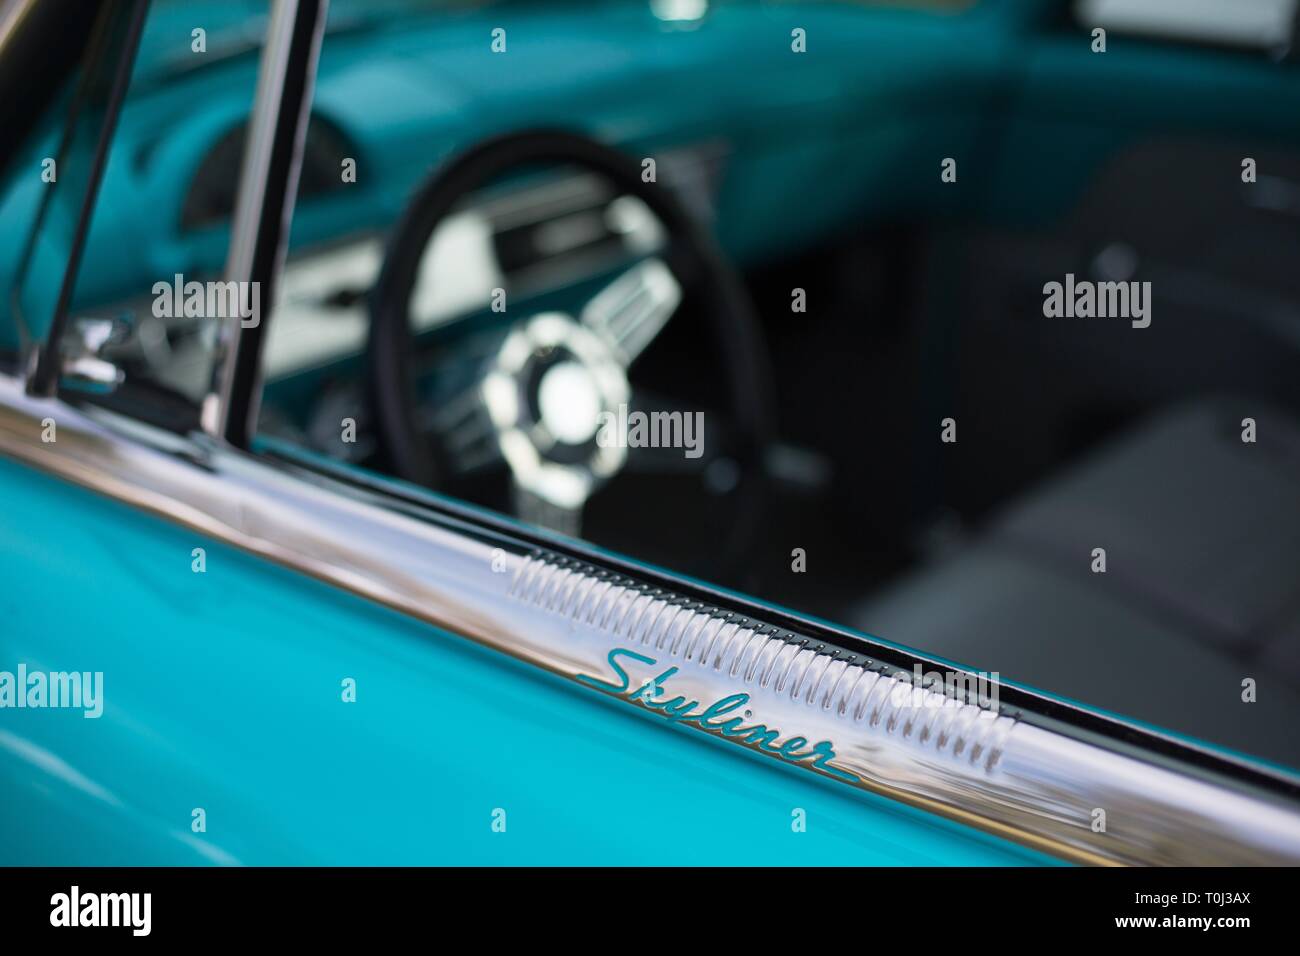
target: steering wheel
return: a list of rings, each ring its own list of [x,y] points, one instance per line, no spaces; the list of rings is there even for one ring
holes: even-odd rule
[[[509,473],[513,512],[522,519],[569,534],[579,533],[583,511],[595,492],[625,468],[632,436],[615,433],[641,405],[627,374],[686,299],[696,303],[721,361],[708,364],[708,375],[724,386],[723,419],[732,478],[727,494],[737,507],[722,547],[741,554],[762,513],[765,483],[762,456],[770,435],[771,381],[755,312],[741,281],[710,237],[669,188],[644,180],[638,160],[585,136],[563,131],[541,130],[507,134],[484,142],[450,161],[419,189],[393,231],[372,297],[367,369],[377,435],[390,468],[398,477],[440,490],[459,475],[484,467],[484,447],[489,467],[504,465]],[[436,229],[476,189],[541,166],[564,166],[601,177],[615,193],[639,198],[663,226],[660,254],[645,255],[571,312],[532,309],[510,302],[510,319],[463,388],[430,416],[418,397],[417,334],[411,318],[424,255]],[[706,468],[712,455],[696,464]]]

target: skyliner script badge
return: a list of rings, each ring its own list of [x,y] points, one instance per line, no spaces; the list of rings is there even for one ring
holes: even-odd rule
[[[675,665],[635,686],[618,659],[629,658],[646,665],[656,665],[656,659],[622,648],[609,651],[607,660],[617,679],[610,681],[582,674],[576,675],[580,682],[613,694],[624,695],[631,701],[658,713],[669,722],[692,724],[712,734],[742,743],[792,763],[804,763],[841,780],[858,782],[855,776],[830,765],[836,754],[830,741],[824,740],[809,746],[809,740],[800,736],[791,736],[778,745],[782,732],[762,724],[745,725],[746,716],[726,716],[745,707],[752,695],[741,693],[724,696],[701,710],[702,703],[679,696],[668,698],[665,682],[680,670]]]

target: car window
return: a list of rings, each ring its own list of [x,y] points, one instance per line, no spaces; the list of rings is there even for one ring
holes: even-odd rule
[[[263,357],[262,440],[335,458],[569,535],[1146,722],[1295,765],[1300,757],[1278,728],[1300,713],[1299,605],[1300,351],[1285,318],[1300,307],[1294,269],[1300,152],[1297,73],[1286,65],[1192,46],[1182,55],[1048,29],[1021,37],[1014,10],[924,4],[621,3],[419,7],[325,37],[289,255]],[[1174,36],[1274,44],[1290,26],[1291,3],[1161,5],[1081,4],[1082,22]],[[1267,672],[1276,696],[1265,708],[1252,690]]]
[[[153,5],[73,299],[72,317],[111,323],[95,354],[153,393],[134,413],[157,416],[163,394],[191,410],[211,381],[216,324],[231,308],[267,318],[257,445],[396,478],[442,496],[968,665],[996,688],[1000,677],[1282,764],[1300,765],[1288,728],[1300,717],[1300,501],[1300,346],[1297,339],[1300,169],[1300,84],[1292,64],[1213,48],[1108,42],[1024,15],[1029,5],[836,3],[411,3],[331,5],[307,130],[287,259],[272,303],[227,298],[221,279],[266,14],[263,5]],[[1184,8],[1182,30],[1205,32],[1196,8]]]
[[[107,156],[70,302],[63,354],[88,360],[66,365],[62,385],[129,400],[141,388],[150,396],[130,404],[134,413],[180,423],[210,386],[217,324],[228,311],[240,315],[256,302],[229,300],[221,278],[229,242],[230,214],[242,161],[242,130],[250,115],[268,6],[260,1],[204,5],[160,0],[150,4],[127,92]],[[9,289],[5,312],[20,306],[6,333],[15,348],[23,325],[38,342],[48,325],[58,278],[66,267],[79,194],[74,185],[95,144],[90,118],[79,121],[88,130],[70,141],[59,164],[57,184],[42,181],[42,156],[57,156],[63,130],[53,110],[47,124],[35,131],[20,160],[10,168],[8,190],[3,197],[5,223],[36,219],[40,225],[33,241],[20,230],[6,230],[0,261]]]

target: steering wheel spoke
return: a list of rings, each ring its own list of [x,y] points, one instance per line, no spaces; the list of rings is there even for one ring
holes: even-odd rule
[[[581,322],[603,338],[625,368],[630,366],[659,333],[675,312],[682,300],[682,287],[666,264],[658,257],[650,257],[629,268],[607,285],[591,299],[581,313]]]

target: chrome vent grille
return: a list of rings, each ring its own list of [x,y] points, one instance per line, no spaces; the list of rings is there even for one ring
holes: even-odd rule
[[[1016,719],[957,698],[944,689],[914,688],[912,676],[861,655],[726,611],[562,556],[537,550],[521,561],[508,591],[512,597],[624,641],[703,668],[728,682],[727,689],[753,687],[770,690],[794,703],[832,713],[850,729],[865,728],[993,771]]]

